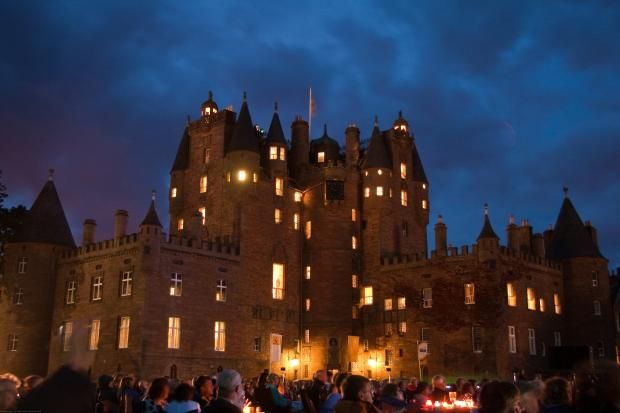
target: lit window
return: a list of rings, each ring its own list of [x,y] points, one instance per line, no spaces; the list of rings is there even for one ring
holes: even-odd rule
[[[91,320],[90,326],[89,337],[89,350],[97,350],[98,348],[99,340],[100,324],[100,320]]]
[[[510,283],[505,284],[507,285],[507,294],[508,306],[514,307],[517,306],[517,299],[516,290],[513,284],[513,283],[508,282]]]
[[[363,295],[362,296],[361,304],[364,305],[372,305],[373,303],[373,287],[371,286],[364,286],[362,290]]]
[[[67,321],[63,323],[62,334],[62,350],[63,352],[67,352],[71,350],[71,343],[73,328],[73,322]]]
[[[516,333],[515,326],[508,326],[508,334],[509,348],[509,352],[513,354],[517,352]]]
[[[311,237],[311,221],[307,221],[305,225],[305,233],[306,239],[310,239]]]
[[[306,266],[305,269],[305,279],[307,280],[311,279],[311,266]]]
[[[132,283],[133,279],[131,271],[126,271],[121,274],[121,296],[131,296],[132,292]]]
[[[422,189],[426,189],[427,187],[425,183],[422,184]]]
[[[237,177],[238,181],[243,182],[247,179],[247,172],[244,170],[239,170],[237,173]]]
[[[592,285],[593,287],[597,287],[599,284],[599,282],[598,271],[592,271]]]
[[[276,224],[280,224],[282,221],[282,213],[281,209],[277,208],[275,208],[274,213],[274,220]]]
[[[325,152],[321,151],[322,152],[318,152],[317,156],[317,160],[319,163],[323,163],[325,160]]]
[[[406,207],[408,205],[408,201],[407,192],[406,190],[401,190],[401,205]]]
[[[125,317],[120,317],[118,333],[118,346],[117,344],[118,349],[124,349],[128,348],[129,336],[130,321],[130,317],[124,316]]]
[[[226,302],[227,294],[227,281],[222,279],[218,279],[217,281],[216,288],[216,301],[222,302]]]
[[[68,281],[67,284],[66,297],[66,301],[65,299],[66,304],[75,304],[76,293],[77,287],[77,281]]]
[[[181,321],[180,317],[168,317],[168,342],[167,347],[170,349],[179,349],[180,347],[181,325]]]
[[[215,321],[214,330],[214,350],[220,352],[225,351],[226,341],[225,322],[221,321]]]
[[[356,275],[352,275],[352,288],[357,288],[359,284],[358,281],[358,276]]]
[[[311,307],[311,300],[310,298],[306,298],[305,301],[305,311],[310,311]]]
[[[542,298],[540,298],[539,301],[539,311],[541,312],[545,312],[545,300]]]
[[[357,212],[355,208],[354,207],[351,211],[351,218],[352,222],[356,222],[357,220]]]
[[[199,214],[200,212],[201,218],[201,224],[204,225],[206,224],[206,207],[202,207],[198,209]]]
[[[24,292],[23,288],[15,288],[12,301],[14,305],[22,305],[23,303],[23,298]]]
[[[357,249],[357,238],[354,236],[352,236],[352,249],[355,250]]]
[[[25,274],[27,269],[28,259],[27,257],[20,257],[18,260],[18,274]]]
[[[554,293],[554,306],[555,314],[559,314],[558,315],[562,313],[562,309],[560,299],[560,297],[558,293]]]
[[[368,176],[368,171],[365,171],[364,174],[366,176]]]
[[[401,335],[405,334],[407,331],[407,323],[406,321],[402,321],[398,323],[398,333]]]
[[[171,189],[171,198],[176,198],[177,196],[177,189],[178,188],[174,187],[172,188]]]
[[[404,179],[406,178],[407,174],[407,169],[406,164],[405,162],[401,162],[400,166],[400,170],[401,178]]]
[[[274,263],[273,266],[272,294],[272,299],[283,300],[284,296],[284,264]]]
[[[279,151],[279,159],[283,161],[286,159],[286,149],[283,147],[281,147]]]
[[[561,346],[562,344],[561,337],[561,333],[558,331],[554,331],[554,345],[557,346]]]
[[[474,353],[482,353],[482,327],[480,326],[472,326],[472,349]]]
[[[593,305],[594,315],[596,316],[600,316],[601,314],[601,304],[599,300],[595,300],[593,301]]]
[[[475,304],[475,287],[473,283],[466,283],[465,285],[464,283],[465,304]]]
[[[388,298],[384,300],[384,311],[390,311],[393,309],[392,300],[391,298]]]
[[[269,159],[272,160],[277,160],[278,158],[278,147],[276,146],[270,146],[269,151]]]
[[[365,198],[369,198],[370,196],[370,189],[369,187],[365,187],[364,190],[364,196]]]
[[[376,195],[379,196],[383,196],[383,187],[381,186],[377,186],[376,189]]]
[[[532,328],[528,328],[528,344],[529,354],[532,355],[536,355],[536,343],[535,330]]]
[[[310,343],[310,331],[309,329],[305,329],[304,334],[304,342],[306,343]]]
[[[103,280],[103,276],[96,276],[92,278],[91,292],[92,290],[91,299],[93,301],[97,301],[102,299]]]
[[[389,198],[392,198],[392,188],[390,188],[389,191]]]
[[[279,177],[276,177],[275,180],[275,194],[278,196],[283,196],[284,190],[284,179]]]
[[[426,200],[422,200],[422,209],[427,209],[427,202]]]
[[[170,285],[170,296],[181,296],[182,294],[182,274],[176,272],[171,274]]]
[[[531,310],[535,311],[536,309],[536,298],[534,290],[531,288],[527,288],[528,309]]]
[[[178,219],[177,224],[177,228],[180,232],[181,231],[184,229],[184,221],[181,217],[181,219]]]
[[[299,230],[299,215],[298,213],[294,213],[293,218],[294,230]]]
[[[393,332],[393,327],[392,323],[387,322],[389,323],[384,323],[384,335],[388,337],[392,336]]]
[[[423,288],[422,292],[423,304],[423,308],[432,308],[433,301],[432,296],[432,288],[428,287],[427,288]]]
[[[398,310],[402,310],[406,309],[406,298],[404,297],[398,297],[397,302],[397,304]]]
[[[253,183],[257,183],[258,179],[258,175],[257,173],[253,173]]]
[[[302,200],[302,193],[298,191],[295,191],[294,194],[294,201],[297,202],[301,202]]]
[[[13,351],[13,352],[17,351],[18,338],[16,334],[9,334],[8,339],[7,347],[7,351]]]
[[[231,172],[227,172],[226,175],[226,180],[227,182],[231,182]]]
[[[208,183],[206,174],[205,176],[201,176],[200,181],[200,186],[199,184],[200,189],[200,193],[206,193],[207,191],[207,183]]]
[[[204,151],[204,155],[203,160],[205,164],[208,164],[210,160],[210,149],[206,148]]]

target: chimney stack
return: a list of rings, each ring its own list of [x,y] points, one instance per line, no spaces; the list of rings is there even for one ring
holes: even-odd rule
[[[86,219],[83,224],[83,230],[82,237],[83,235],[82,244],[84,246],[94,243],[95,241],[96,221],[93,219]]]
[[[506,229],[508,242],[508,248],[515,251],[519,251],[519,245],[518,228],[515,223],[515,219],[513,215],[509,215],[509,223]]]
[[[443,222],[442,215],[438,215],[438,219],[436,224],[434,228],[435,232],[435,244],[436,254],[439,256],[447,256],[447,227]]]
[[[125,210],[117,210],[115,214],[114,233],[114,238],[116,239],[122,237],[126,235],[126,231],[128,218],[128,212]]]

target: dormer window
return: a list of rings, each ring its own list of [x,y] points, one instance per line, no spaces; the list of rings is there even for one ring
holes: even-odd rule
[[[325,152],[323,151],[319,152],[318,152],[317,156],[317,160],[320,164],[321,163],[325,162]]]
[[[278,158],[278,147],[276,146],[270,146],[269,157],[270,160],[277,160]]]

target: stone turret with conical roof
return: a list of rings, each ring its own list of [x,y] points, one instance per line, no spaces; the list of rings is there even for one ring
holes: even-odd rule
[[[489,211],[488,204],[484,204],[484,219],[482,228],[477,238],[477,244],[478,250],[495,251],[499,246],[499,238],[495,232],[491,224],[489,216]]]
[[[226,153],[229,154],[233,152],[244,152],[259,153],[259,137],[255,127],[253,126],[247,100],[247,94],[244,92],[243,102],[236,122],[232,136],[226,147]]]
[[[362,161],[363,177],[364,204],[366,208],[383,207],[391,205],[389,200],[392,196],[392,190],[391,186],[393,165],[389,148],[385,138],[379,127],[377,118],[375,115],[374,125],[368,148]]]
[[[151,202],[148,211],[140,225],[141,227],[146,226],[150,226],[157,227],[161,228],[162,226],[155,208],[155,191],[152,191]]]
[[[278,112],[278,105],[276,101],[274,105],[274,111],[271,122],[263,148],[263,164],[271,177],[276,175],[281,176],[285,175],[287,171],[287,166],[286,162],[287,154],[287,144],[281,124]]]
[[[327,124],[324,124],[323,131],[323,135],[320,137],[311,141],[310,146],[310,158],[311,162],[320,166],[335,164],[337,163],[340,157],[340,146],[337,141],[329,136],[327,130]]]
[[[147,245],[152,254],[155,255],[159,253],[160,245],[163,238],[162,235],[162,225],[156,210],[155,199],[156,201],[156,193],[154,189],[151,194],[151,201],[146,214],[139,227],[140,237],[143,243]]]
[[[213,92],[209,89],[208,95],[208,99],[202,104],[201,109],[201,115],[202,119],[207,119],[212,115],[216,114],[218,111],[218,107],[217,103],[213,100]]]
[[[393,129],[396,136],[399,137],[404,137],[409,136],[409,125],[407,121],[403,116],[402,111],[398,111],[398,118],[394,121],[393,125]]]
[[[231,137],[226,146],[225,157],[226,181],[234,186],[230,187],[233,190],[244,188],[250,183],[256,183],[258,179],[260,164],[259,135],[256,129],[253,125],[247,101],[247,94],[244,92],[243,102]]]

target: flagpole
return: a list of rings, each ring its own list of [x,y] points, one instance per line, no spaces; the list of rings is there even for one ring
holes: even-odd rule
[[[309,128],[309,136],[312,136],[311,133],[312,112],[312,90],[310,86],[309,91],[309,101],[308,110]]]

